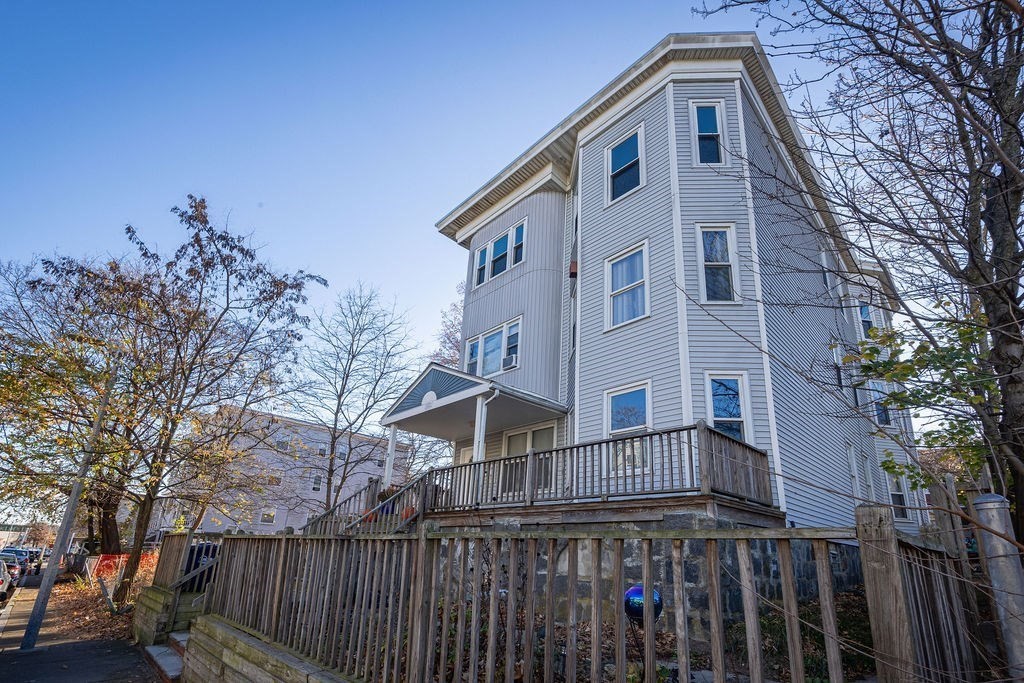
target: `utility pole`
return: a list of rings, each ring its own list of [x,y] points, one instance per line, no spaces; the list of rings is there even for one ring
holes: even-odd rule
[[[21,650],[34,649],[45,614],[49,598],[59,569],[60,559],[67,550],[78,504],[84,487],[84,483],[92,464],[96,443],[100,434],[120,364],[120,353],[114,355],[111,371],[105,385],[94,423],[83,453],[77,478],[73,481],[68,503],[54,543],[54,550],[48,563],[20,646]]]

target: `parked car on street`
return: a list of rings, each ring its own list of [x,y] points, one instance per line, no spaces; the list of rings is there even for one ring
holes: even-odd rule
[[[18,585],[20,579],[23,574],[22,569],[15,555],[8,553],[0,553],[0,562],[2,562],[4,570],[0,572],[0,579],[3,575],[7,575],[13,586]]]
[[[7,554],[12,554],[16,556],[20,565],[21,565],[23,572],[27,572],[28,567],[30,560],[28,551],[21,548],[7,547],[0,550],[0,553]]]

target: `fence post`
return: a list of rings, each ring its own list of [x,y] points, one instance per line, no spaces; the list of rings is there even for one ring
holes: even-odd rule
[[[979,548],[985,558],[997,614],[1007,655],[1007,667],[1010,678],[1017,680],[1024,678],[1024,576],[1018,548],[1011,542],[979,527]],[[1009,513],[1009,502],[1003,496],[991,493],[982,495],[974,500],[974,506],[980,523],[1009,537],[1013,537],[1013,529]]]
[[[861,560],[879,683],[906,681],[914,676],[916,668],[907,604],[900,565],[902,561],[891,509],[885,506],[873,505],[861,505],[856,508],[856,533],[860,546]]]

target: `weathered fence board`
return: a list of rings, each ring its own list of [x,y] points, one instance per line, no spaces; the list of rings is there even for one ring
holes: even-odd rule
[[[686,680],[690,670],[709,669],[716,682],[742,675],[756,681],[784,674],[803,681],[806,634],[818,632],[831,680],[842,679],[845,655],[873,645],[840,639],[827,534],[819,529],[646,530],[489,532],[428,531],[420,527],[416,534],[361,537],[227,537],[220,550],[220,575],[210,594],[208,609],[244,629],[356,680],[493,681],[659,680],[667,666]],[[883,551],[879,533],[865,531],[865,572],[880,675],[891,667],[925,681],[968,680],[973,666],[970,649],[949,641],[963,640],[961,605],[947,602],[955,587],[946,575],[952,565],[945,554],[893,538]],[[883,619],[894,608],[890,599],[879,599],[879,589],[890,595],[895,581],[901,588],[910,624],[895,627]],[[631,625],[623,610],[623,593],[636,583],[644,585],[643,617]],[[767,652],[761,624],[777,614],[786,639],[785,653]],[[798,604],[797,573],[814,582],[815,603]],[[897,657],[880,639],[896,637],[908,649]],[[666,608],[659,618],[654,613],[654,589],[659,592]],[[886,563],[888,585],[871,563]],[[839,539],[847,542],[853,533],[836,529]],[[802,573],[795,570],[794,555],[804,563]]]

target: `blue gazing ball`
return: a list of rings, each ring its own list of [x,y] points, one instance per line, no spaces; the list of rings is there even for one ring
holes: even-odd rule
[[[624,596],[624,607],[626,616],[632,621],[637,622],[642,622],[644,614],[644,596],[642,584],[636,584],[627,590]],[[655,589],[652,589],[652,600],[654,611],[654,619],[657,620],[660,616],[664,607],[661,594]]]

